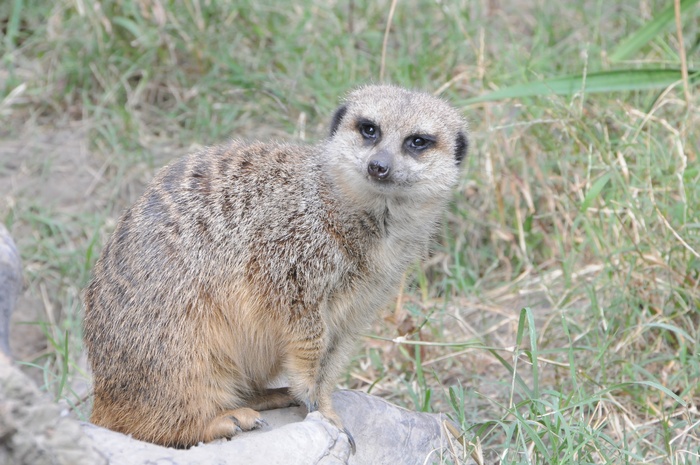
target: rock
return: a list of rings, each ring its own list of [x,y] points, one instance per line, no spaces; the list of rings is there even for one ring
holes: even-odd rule
[[[6,357],[10,357],[9,336],[9,328],[10,318],[17,301],[17,298],[22,289],[22,276],[20,255],[12,238],[4,225],[0,222],[0,353],[4,353]]]
[[[269,425],[260,430],[240,434],[229,441],[222,440],[196,446],[186,450],[168,448],[136,440],[128,436],[60,415],[59,407],[45,398],[24,374],[7,362],[0,360],[0,464],[25,465],[103,464],[118,465],[192,465],[205,463],[219,465],[254,464],[374,465],[385,464],[398,465],[440,463],[445,456],[449,457],[444,421],[449,421],[442,415],[417,413],[395,406],[379,398],[355,391],[339,391],[334,394],[334,403],[338,412],[355,439],[357,450],[353,456],[346,436],[317,412],[304,416],[304,408],[298,407],[263,412]]]
[[[242,433],[230,440],[198,445],[187,450],[178,450],[146,443],[93,425],[83,424],[83,431],[101,446],[100,451],[107,457],[111,465],[144,465],[148,464],[191,465],[203,463],[221,465],[247,464],[322,465],[403,465],[441,462],[442,457],[448,456],[446,432],[442,422],[449,421],[444,415],[419,413],[400,408],[376,397],[355,391],[339,391],[334,394],[334,404],[345,425],[353,435],[357,446],[356,454],[352,455],[347,437],[317,412],[304,416],[304,408],[296,407],[264,412],[263,416],[270,425],[260,430]]]
[[[92,441],[83,431],[80,423],[73,419],[61,415],[59,407],[44,396],[26,375],[10,363],[9,359],[0,356],[0,465],[100,465],[108,463]]]

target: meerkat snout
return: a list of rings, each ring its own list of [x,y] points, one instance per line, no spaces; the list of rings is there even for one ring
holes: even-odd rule
[[[389,176],[392,168],[392,156],[387,150],[381,150],[370,158],[367,168],[368,174],[373,178],[380,181],[386,180]]]

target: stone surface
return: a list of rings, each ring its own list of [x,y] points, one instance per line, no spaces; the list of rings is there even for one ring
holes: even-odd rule
[[[10,357],[9,336],[9,324],[11,315],[13,311],[22,288],[21,262],[19,253],[12,238],[4,225],[0,222],[0,352],[4,353],[7,357]]]
[[[245,464],[259,464],[378,465],[382,464],[401,465],[432,463],[442,463],[444,458],[448,457],[446,432],[442,422],[448,420],[443,415],[419,413],[400,408],[379,398],[355,391],[339,391],[334,394],[334,406],[356,441],[356,453],[352,455],[347,437],[317,412],[304,416],[304,408],[298,407],[262,412],[269,425],[259,430],[240,434],[231,440],[198,445],[187,450],[177,450],[146,443],[93,425],[83,424],[83,430],[96,443],[112,465],[168,464],[173,465],[192,465],[202,463],[222,465]]]
[[[5,357],[0,354],[0,465],[100,465],[109,463],[90,438],[84,433],[80,423],[71,418],[62,416],[59,407],[44,396],[27,376],[25,375]]]

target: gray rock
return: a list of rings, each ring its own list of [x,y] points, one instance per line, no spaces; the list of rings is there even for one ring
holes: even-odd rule
[[[441,463],[448,456],[446,432],[442,422],[449,421],[444,415],[417,413],[393,405],[379,398],[356,391],[339,391],[334,394],[334,404],[345,425],[353,434],[356,444],[356,453],[352,455],[347,437],[317,412],[304,416],[304,408],[298,407],[262,412],[269,425],[259,430],[242,433],[230,440],[198,445],[187,450],[177,450],[146,443],[93,425],[83,424],[83,431],[97,443],[111,465],[144,465],[148,464],[191,465],[203,463],[221,465],[247,464],[314,465],[416,465],[428,463]]]
[[[17,298],[22,289],[22,276],[20,255],[12,238],[4,225],[0,222],[0,351],[10,358],[9,335],[9,325],[12,312],[16,304]]]
[[[89,437],[83,432],[80,423],[71,418],[61,416],[59,407],[44,396],[27,376],[5,358],[0,356],[0,465],[100,465],[108,463]]]

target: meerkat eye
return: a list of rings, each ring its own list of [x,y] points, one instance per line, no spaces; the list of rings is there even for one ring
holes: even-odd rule
[[[419,152],[424,150],[433,145],[435,142],[434,138],[429,136],[419,135],[409,136],[405,141],[404,144],[407,149],[412,152]]]
[[[378,127],[374,123],[368,122],[361,122],[358,127],[359,127],[359,131],[363,137],[368,140],[374,140],[378,138],[380,132]]]
[[[428,143],[429,142],[425,139],[420,137],[414,137],[411,141],[411,143],[412,147],[417,148],[424,148]]]

